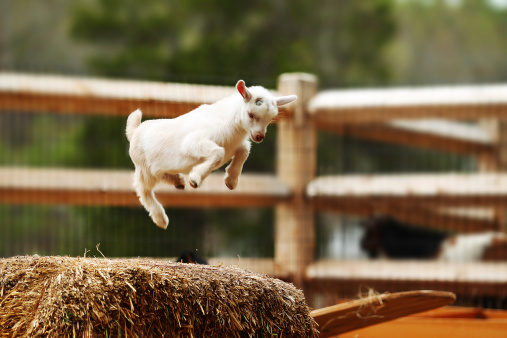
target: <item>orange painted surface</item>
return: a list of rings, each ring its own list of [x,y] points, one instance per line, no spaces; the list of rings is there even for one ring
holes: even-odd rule
[[[448,307],[440,309],[433,310],[388,322],[341,334],[339,338],[349,337],[366,338],[371,337],[380,338],[387,337],[391,338],[404,337],[418,338],[459,337],[502,338],[507,337],[507,311],[489,310],[469,308],[453,307]]]

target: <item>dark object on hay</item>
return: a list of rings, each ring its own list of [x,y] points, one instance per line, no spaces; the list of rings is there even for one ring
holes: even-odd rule
[[[184,251],[180,253],[180,254],[176,261],[176,262],[183,263],[203,264],[206,265],[208,264],[207,260],[201,257],[197,256],[194,252],[190,251]]]
[[[276,335],[280,337],[316,337],[318,333],[302,292],[292,285],[279,280],[233,267],[222,267],[175,263],[164,261],[137,259],[112,259],[22,256],[0,260],[0,336],[68,336],[91,337],[121,336],[148,337],[259,337]]]

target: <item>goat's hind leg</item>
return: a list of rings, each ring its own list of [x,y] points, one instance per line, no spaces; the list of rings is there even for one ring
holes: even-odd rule
[[[163,229],[167,228],[169,220],[165,212],[163,207],[160,203],[156,198],[154,194],[153,189],[157,182],[156,178],[150,175],[143,174],[137,167],[134,176],[134,187],[139,198],[141,203],[149,213],[150,216],[155,224],[159,227]]]

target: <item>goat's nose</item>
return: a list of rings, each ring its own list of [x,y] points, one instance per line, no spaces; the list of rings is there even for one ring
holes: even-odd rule
[[[255,141],[257,142],[261,142],[265,137],[265,135],[263,134],[257,134],[255,137]]]

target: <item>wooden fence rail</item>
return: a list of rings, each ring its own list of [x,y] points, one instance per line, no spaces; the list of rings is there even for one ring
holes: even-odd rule
[[[459,86],[412,88],[372,89],[352,90],[333,90],[321,92],[310,101],[308,106],[309,112],[317,125],[356,124],[361,124],[377,122],[387,122],[397,119],[441,118],[456,120],[475,120],[487,118],[507,118],[507,85],[483,85],[479,86]]]
[[[139,206],[139,200],[132,188],[133,172],[129,170],[92,170],[25,168],[0,168],[0,203],[29,204],[59,204],[82,205],[130,206]],[[230,191],[223,182],[223,175],[217,174],[211,174],[199,190],[188,188],[184,190],[179,190],[167,185],[158,185],[155,190],[158,198],[163,205],[178,207],[268,207],[287,200],[292,196],[289,188],[273,176],[265,175],[246,174],[241,176],[241,183],[236,190]]]
[[[175,117],[185,113],[202,104],[209,104],[234,93],[234,87],[229,87],[149,82],[61,76],[35,75],[12,73],[0,73],[0,110],[61,113],[70,114],[90,114],[128,116],[133,110],[140,108],[144,111],[146,116],[157,117]]]

